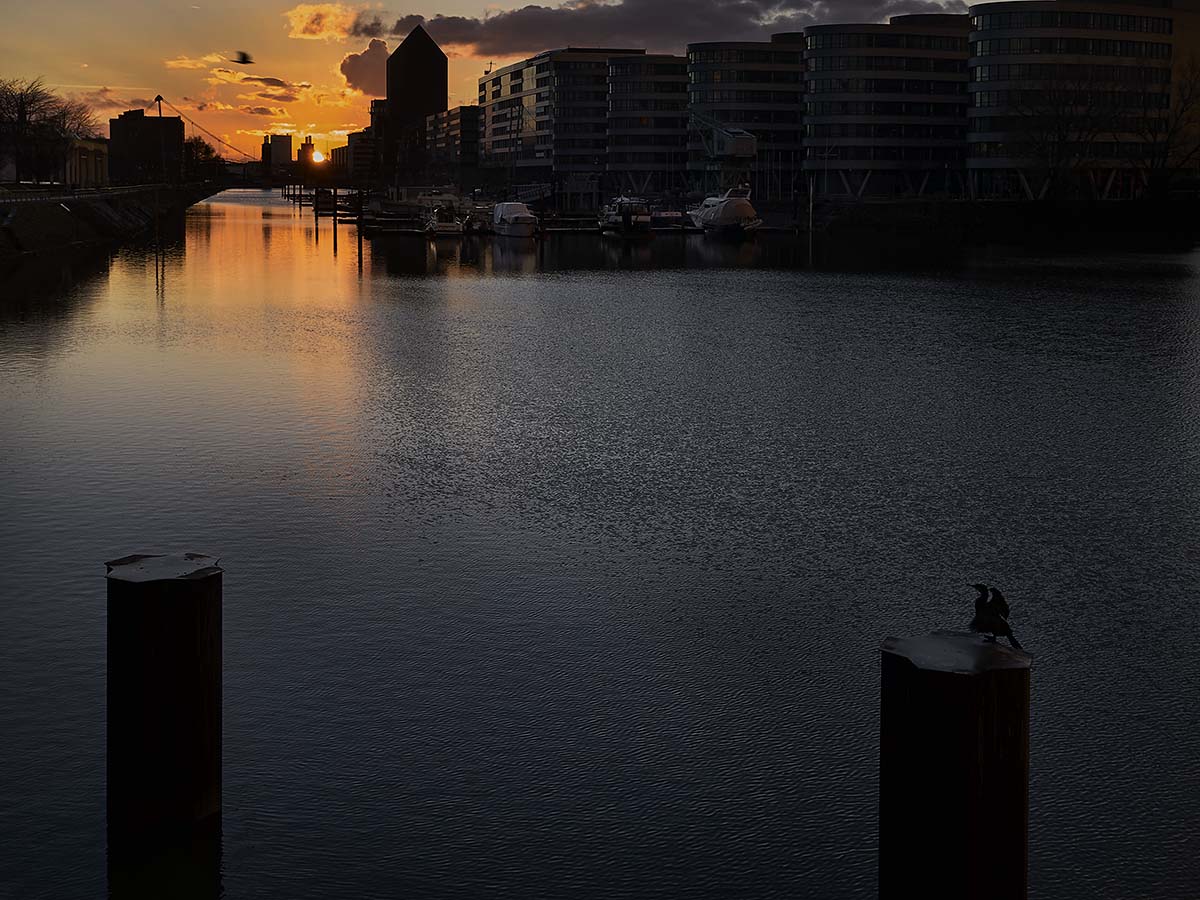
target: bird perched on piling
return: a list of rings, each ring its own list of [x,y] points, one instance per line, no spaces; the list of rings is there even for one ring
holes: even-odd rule
[[[968,626],[972,631],[989,635],[987,639],[994,642],[997,636],[1006,636],[1013,648],[1022,649],[1021,645],[1013,634],[1008,620],[1010,611],[1007,601],[999,590],[982,584],[971,585],[979,592],[975,602],[975,614]]]

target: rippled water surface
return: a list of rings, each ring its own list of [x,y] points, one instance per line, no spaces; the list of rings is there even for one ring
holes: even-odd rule
[[[977,579],[1001,584],[1013,603],[1017,633],[1034,654],[1030,880],[1035,898],[1200,896],[1200,666],[1196,652],[1200,582],[1200,255],[1021,258],[989,252],[939,273],[808,272],[790,239],[737,248],[663,236],[634,247],[561,236],[540,247],[501,243],[436,246],[404,237],[357,245],[352,227],[334,235],[276,198],[228,193],[192,209],[160,267],[149,249],[126,248],[67,284],[19,274],[0,284],[0,652],[2,763],[0,895],[92,898],[106,891],[104,795],[105,560],[139,550],[195,549],[220,555],[225,566],[223,887],[227,897],[872,897],[875,890],[879,640],[964,623]]]

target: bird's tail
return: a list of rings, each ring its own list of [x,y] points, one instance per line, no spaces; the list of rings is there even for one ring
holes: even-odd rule
[[[1010,643],[1012,647],[1019,650],[1023,649],[1022,646],[1012,633],[1010,632],[1007,636]]]

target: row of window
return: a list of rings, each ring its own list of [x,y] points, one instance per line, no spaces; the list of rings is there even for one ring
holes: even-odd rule
[[[714,49],[693,50],[688,53],[689,64],[726,64],[787,65],[800,66],[802,61],[801,53],[797,51],[780,51],[753,49],[738,49],[722,48]]]
[[[1051,11],[1035,11],[1031,12],[1015,12],[993,13],[971,16],[972,30],[1043,28],[1061,28],[1168,34],[1172,34],[1172,20],[1168,18],[1102,13]]]
[[[686,161],[686,154],[682,152],[644,151],[640,152],[632,151],[612,152],[607,155],[607,161],[609,165],[649,164],[659,164],[676,165],[682,168]]]
[[[981,116],[968,119],[970,134],[1041,131],[1049,131],[1062,128],[1064,124],[1062,115],[1049,115],[1044,118],[1032,113],[1027,115],[1009,116]],[[1104,115],[1103,128],[1092,128],[1088,130],[1101,131],[1106,134],[1127,134],[1144,133],[1153,129],[1145,117],[1135,116],[1114,116]],[[1088,123],[1080,121],[1075,124],[1085,128]],[[1165,122],[1160,116],[1156,121]]]
[[[806,46],[808,50],[842,49],[847,48],[917,49],[941,51],[964,52],[967,44],[966,38],[953,36],[875,32],[857,33],[836,32],[815,34],[806,37]]]
[[[609,67],[609,77],[648,76],[686,76],[687,72],[686,63],[665,63],[643,62],[622,60],[610,62]]]
[[[566,75],[556,74],[554,80],[557,87],[603,87],[607,85],[607,75]]]
[[[978,82],[1027,80],[1044,81],[1105,83],[1168,84],[1171,77],[1170,67],[1160,66],[1078,65],[1051,63],[1028,63],[1026,64],[990,65],[977,66],[971,69],[971,80]]]
[[[915,140],[965,140],[966,128],[964,119],[963,124],[949,125],[880,123],[835,123],[809,124],[805,126],[805,137],[816,139],[892,139]]]
[[[945,163],[962,161],[965,155],[965,149],[960,147],[885,146],[859,146],[855,147],[839,147],[831,150],[821,147],[805,147],[806,158],[810,160],[819,160],[821,164],[836,167],[837,161],[885,161],[908,162],[934,162]]]
[[[755,69],[701,69],[692,71],[690,81],[694,84],[717,83],[764,83],[797,84],[802,80],[802,72],[798,69],[779,70]]]
[[[1060,159],[1140,159],[1150,155],[1153,145],[1139,141],[1103,141],[1069,142],[1056,143],[1055,150]],[[1015,159],[1034,158],[1039,155],[1036,147],[1028,143],[1018,142],[976,142],[968,145],[968,157],[974,159],[985,158],[1006,158]]]
[[[908,101],[812,101],[805,104],[806,114],[810,116],[896,116],[961,117],[964,108],[961,104]]]
[[[599,122],[556,122],[553,129],[555,134],[602,134],[607,132],[607,123]]]
[[[806,82],[807,93],[894,93],[951,95],[965,93],[966,83],[958,81],[949,81],[886,79],[820,79]]]
[[[802,101],[803,93],[793,91],[760,91],[724,89],[709,89],[689,91],[689,103],[697,105],[728,102],[734,103],[781,104],[797,105]]]
[[[1062,37],[1032,37],[1028,38],[1000,38],[971,42],[970,56],[1025,54],[1088,55],[1143,58],[1148,59],[1170,59],[1172,50],[1171,44],[1132,41]]]
[[[562,103],[606,101],[608,97],[608,91],[558,90],[555,96],[556,101]]]
[[[601,60],[560,60],[555,63],[556,72],[567,71],[583,72],[584,71],[602,71],[606,70],[608,63],[607,59]],[[537,71],[542,71],[540,64]]]
[[[814,56],[807,59],[807,67],[809,72],[833,70],[929,72],[934,73],[959,74],[966,71],[966,61],[961,59],[891,56]]]
[[[610,146],[620,146],[624,147],[637,146],[686,146],[686,133],[682,131],[674,134],[655,134],[651,133],[635,134],[615,134],[610,136],[608,142]]]
[[[645,116],[641,117],[609,117],[607,126],[611,129],[686,129],[688,125],[688,117],[658,117]]]
[[[659,111],[674,112],[686,109],[686,101],[682,99],[644,98],[615,98],[609,101],[609,110],[616,112],[632,112]]]
[[[1034,110],[1062,110],[1073,109],[1078,111],[1121,109],[1141,109],[1156,110],[1165,109],[1170,105],[1171,95],[1166,92],[1071,90],[1015,90],[1011,91],[981,91],[973,94],[973,106],[977,108],[1012,107]]]
[[[799,107],[788,109],[705,109],[707,114],[721,122],[736,125],[787,123],[794,123],[799,122]]]
[[[613,93],[686,93],[688,86],[685,81],[622,81],[614,80],[609,83],[609,90]]]

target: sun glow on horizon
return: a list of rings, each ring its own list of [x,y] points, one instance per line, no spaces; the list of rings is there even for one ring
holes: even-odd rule
[[[312,161],[315,163],[321,163],[325,161],[326,157],[322,152],[318,150],[314,150],[312,157]]]

